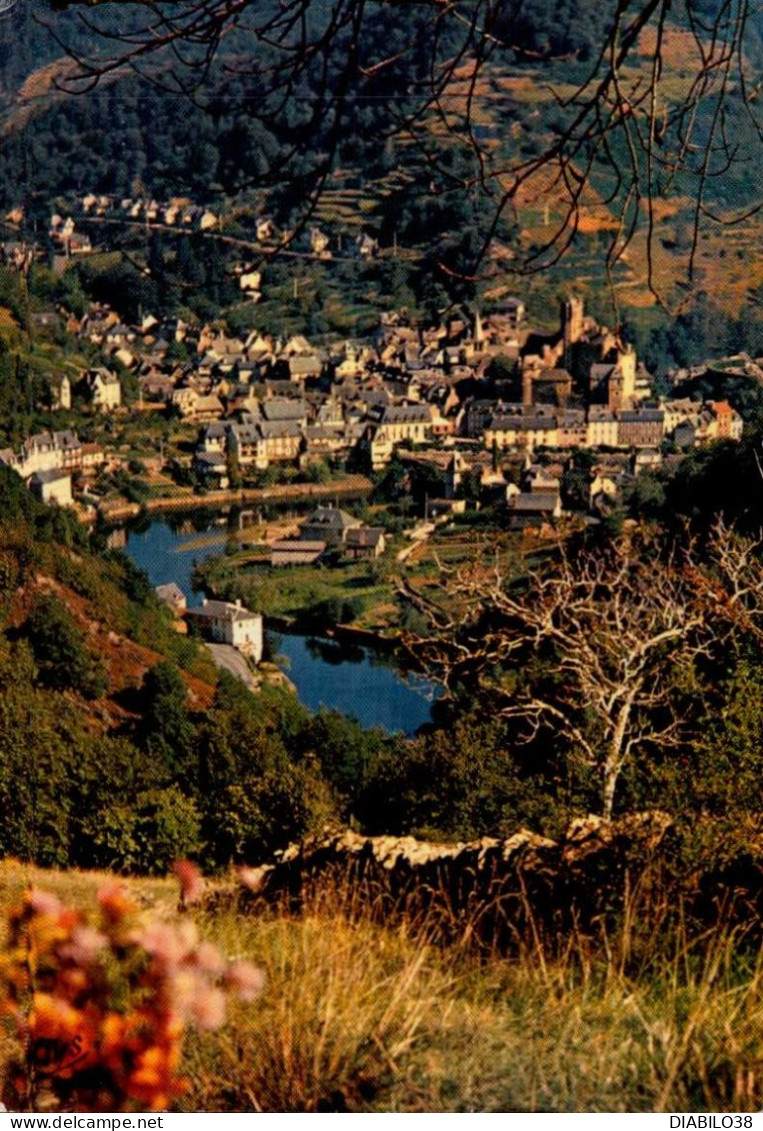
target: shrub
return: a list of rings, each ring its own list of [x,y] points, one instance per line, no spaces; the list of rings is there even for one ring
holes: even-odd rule
[[[99,913],[91,915],[63,906],[54,895],[33,889],[25,894],[22,905],[10,915],[8,949],[0,958],[0,1009],[16,1021],[21,1049],[5,1080],[4,1095],[12,1109],[96,1111],[165,1110],[188,1086],[178,1071],[184,1029],[217,1030],[225,1020],[227,990],[249,1001],[261,990],[262,974],[247,962],[227,964],[215,946],[198,940],[194,924],[188,920],[174,927],[140,913],[121,887],[113,885],[99,891]]]
[[[26,630],[38,668],[40,681],[45,685],[58,690],[71,689],[79,692],[88,698],[94,699],[103,694],[107,684],[106,672],[101,661],[91,656],[84,642],[84,636],[64,604],[52,595],[44,595],[37,598],[27,620]]]

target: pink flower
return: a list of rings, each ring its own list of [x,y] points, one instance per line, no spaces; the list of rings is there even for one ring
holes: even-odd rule
[[[26,895],[26,902],[28,906],[35,914],[57,916],[62,909],[62,905],[56,896],[49,892],[46,892],[32,887]]]
[[[224,966],[224,961],[217,947],[213,944],[207,941],[202,941],[196,949],[196,962],[199,968],[206,973],[213,975],[217,975],[223,972]]]
[[[69,943],[61,949],[62,958],[69,959],[80,965],[89,965],[96,961],[99,954],[108,944],[107,938],[99,931],[91,927],[81,925],[74,928],[71,934]]]
[[[226,981],[230,989],[237,993],[242,1001],[247,1002],[254,1000],[262,991],[266,981],[264,972],[249,961],[243,960],[232,963],[226,974]]]
[[[143,948],[162,965],[172,968],[188,960],[196,944],[196,932],[193,923],[186,922],[175,928],[158,920],[153,920],[147,927],[135,935],[134,941]]]
[[[263,870],[242,865],[237,868],[237,874],[241,884],[253,892],[257,892],[261,888],[263,877]]]
[[[185,1022],[191,1018],[195,1018],[196,1001],[206,992],[206,984],[198,978],[196,974],[191,968],[185,967],[171,976],[170,990],[172,1007],[179,1019]]]
[[[214,1030],[220,1028],[225,1022],[226,1001],[224,993],[219,989],[211,987],[205,987],[197,993],[191,1009],[191,1017],[199,1028],[205,1030]]]
[[[200,871],[196,865],[187,860],[178,860],[174,864],[172,869],[180,884],[181,892],[181,905],[186,906],[198,901],[203,891],[203,880]]]

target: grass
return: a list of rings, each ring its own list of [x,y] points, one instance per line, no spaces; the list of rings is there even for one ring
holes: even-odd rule
[[[252,1005],[234,1004],[223,1031],[188,1038],[183,1067],[191,1087],[179,1105],[185,1110],[305,1112],[314,1111],[757,1111],[762,1100],[763,965],[739,947],[734,934],[718,930],[689,945],[678,925],[637,940],[633,923],[594,950],[586,940],[574,940],[555,961],[532,949],[515,958],[478,958],[465,946],[438,948],[404,922],[380,926],[345,893],[328,886],[314,891],[300,917],[274,908],[247,913],[231,902],[195,913],[199,929],[229,956],[252,958],[267,974],[266,990]],[[0,866],[0,897],[5,911],[30,879],[79,905],[88,904],[103,876],[43,872],[7,862]],[[165,880],[127,880],[141,901],[166,917],[174,915],[175,888]]]
[[[334,892],[321,892],[301,919],[279,914],[251,917],[229,912],[206,919],[205,928],[228,953],[246,954],[266,970],[269,986],[259,1002],[233,1012],[228,1031],[216,1043],[193,1041],[187,1062],[193,1083],[188,1109],[232,1105],[234,1110],[295,1111],[549,1111],[758,1110],[761,1098],[760,1034],[763,1029],[763,970],[759,962],[746,967],[735,955],[734,938],[720,933],[691,952],[679,937],[661,941],[668,953],[652,955],[641,972],[626,974],[618,955],[624,940],[614,940],[611,953],[589,961],[581,945],[551,964],[532,952],[514,961],[496,958],[480,963],[467,952],[440,950],[402,927],[394,930],[339,913]]]
[[[394,595],[392,583],[376,579],[367,563],[359,563],[333,568],[303,566],[274,569],[262,568],[247,569],[244,565],[237,564],[236,556],[211,561],[203,572],[214,591],[226,597],[239,596],[251,607],[271,615],[293,616],[301,611],[330,598],[357,599],[362,603],[362,611],[355,623],[364,627],[372,627],[378,622],[377,612],[380,607],[389,605]],[[243,553],[240,562],[247,557]]]

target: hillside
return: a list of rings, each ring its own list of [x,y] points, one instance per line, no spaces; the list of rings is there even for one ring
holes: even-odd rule
[[[417,85],[420,62],[403,56],[377,92],[372,76],[346,108],[340,138],[331,134],[331,114],[308,120],[306,107],[322,104],[320,81],[333,81],[307,70],[302,98],[279,109],[259,93],[258,79],[239,76],[246,59],[243,32],[229,36],[197,106],[117,70],[87,95],[64,95],[53,81],[70,67],[52,36],[24,7],[16,31],[21,48],[5,61],[6,133],[0,165],[0,200],[6,209],[25,200],[29,218],[43,228],[54,205],[73,202],[89,191],[114,195],[188,196],[225,210],[230,232],[250,237],[254,214],[266,211],[285,227],[320,221],[334,241],[350,242],[364,229],[399,251],[399,261],[378,266],[377,279],[397,273],[393,298],[410,291],[433,304],[474,294],[474,258],[494,219],[491,183],[510,184],[499,170],[520,167],[552,144],[571,112],[565,105],[583,78],[598,35],[596,6],[535,0],[512,30],[514,52],[490,56],[475,82],[470,61],[458,67],[416,129],[390,130],[388,100]],[[740,102],[732,116],[739,159],[706,184],[706,204],[718,222],[704,222],[690,289],[685,290],[694,221],[690,176],[669,178],[653,209],[658,231],[648,252],[646,210],[637,219],[635,237],[610,280],[619,304],[644,326],[661,320],[648,275],[671,307],[684,309],[694,295],[704,293],[735,318],[760,282],[748,251],[760,241],[760,212],[726,228],[755,202],[754,163],[743,158],[757,144],[754,129]],[[476,291],[487,298],[521,288],[541,311],[557,289],[573,285],[594,295],[605,288],[604,260],[622,225],[623,192],[617,181],[631,159],[625,126],[610,135],[607,161],[593,160],[586,189],[570,217],[570,177],[582,176],[591,155],[581,148],[568,175],[553,163],[527,179],[500,218]],[[679,8],[664,33],[660,94],[674,108],[692,88],[698,52]],[[40,1],[38,9],[63,42],[90,56],[106,48],[77,21],[77,5],[52,14]],[[655,39],[648,27],[622,78],[635,88],[648,77]],[[562,261],[540,251],[559,228],[563,241],[575,235]],[[713,95],[697,105],[698,139],[712,127]],[[751,67],[760,50],[754,21],[745,44]],[[367,51],[378,53],[379,28],[371,21]],[[471,188],[478,157],[486,191]],[[325,173],[329,177],[315,203],[312,188]],[[448,37],[437,51],[467,49]],[[353,288],[363,290],[355,269],[346,268]],[[160,78],[164,63],[160,55],[150,64]],[[346,323],[352,323],[353,301],[347,300]],[[549,262],[539,277],[525,273]],[[130,246],[114,231],[116,246]],[[97,17],[108,26],[108,7]],[[639,157],[638,177],[647,175]]]

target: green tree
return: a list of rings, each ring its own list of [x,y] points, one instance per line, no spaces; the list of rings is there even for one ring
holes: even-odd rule
[[[90,698],[97,698],[104,692],[107,682],[105,670],[102,662],[91,655],[85,643],[84,634],[78,627],[67,607],[53,595],[42,595],[35,600],[26,623],[26,635],[30,642],[37,665],[40,679],[43,685],[61,690],[70,688]]]
[[[196,731],[188,706],[188,694],[186,685],[176,665],[168,661],[162,661],[145,673],[140,695],[144,706],[143,737],[146,748],[158,757],[170,775],[183,774],[193,766]]]

